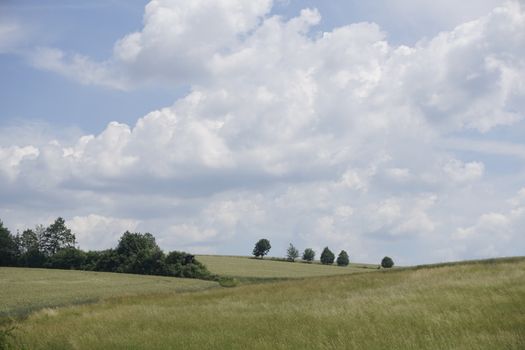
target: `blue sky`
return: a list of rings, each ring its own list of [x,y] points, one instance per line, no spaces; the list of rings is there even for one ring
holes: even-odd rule
[[[62,215],[76,232],[82,249],[101,249],[113,246],[123,230],[151,231],[164,249],[184,249],[201,253],[248,254],[257,238],[268,237],[274,244],[273,256],[283,255],[290,241],[300,248],[347,250],[354,261],[374,262],[388,254],[403,264],[522,254],[524,239],[519,229],[525,221],[525,145],[523,141],[525,102],[525,10],[519,1],[398,1],[197,1],[190,3],[183,1],[7,1],[0,3],[0,207],[0,218],[13,230],[51,221]]]

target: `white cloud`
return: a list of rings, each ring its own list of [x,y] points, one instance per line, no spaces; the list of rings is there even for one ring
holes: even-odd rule
[[[443,168],[444,172],[452,181],[457,182],[462,182],[474,180],[478,179],[482,176],[484,171],[484,167],[483,163],[479,162],[473,162],[465,163],[460,161],[456,159],[451,159],[445,163]]]
[[[498,183],[491,178],[484,161],[455,151],[475,148],[490,152],[491,144],[448,143],[454,137],[461,140],[466,131],[481,138],[492,130],[522,123],[523,111],[510,102],[524,95],[525,15],[518,2],[511,2],[486,15],[410,47],[389,44],[387,34],[375,23],[350,24],[319,35],[310,33],[320,20],[319,12],[307,9],[288,21],[269,15],[271,2],[220,1],[216,2],[152,1],[146,8],[143,29],[116,42],[113,56],[103,63],[50,48],[37,51],[34,64],[86,83],[126,89],[141,84],[189,84],[190,92],[170,106],[151,112],[130,126],[113,121],[98,135],[84,135],[72,143],[59,138],[56,142],[2,148],[3,170],[13,184],[9,189],[67,197],[70,193],[94,194],[90,205],[99,204],[108,217],[90,216],[80,208],[70,214],[79,232],[87,232],[88,224],[120,228],[129,225],[159,233],[159,240],[173,249],[178,244],[188,247],[226,246],[230,242],[242,244],[264,234],[281,243],[295,239],[317,248],[329,244],[348,245],[363,258],[378,259],[387,250],[406,251],[407,239],[412,239],[411,261],[425,259],[422,248],[431,244],[445,255],[456,254],[445,249],[455,231],[468,240],[479,217],[479,227],[494,225],[495,217],[480,217],[506,201],[502,193],[491,203],[481,201],[495,195]],[[520,144],[498,145],[491,153],[521,154]],[[138,224],[117,217],[136,217]],[[105,202],[96,196],[103,194],[112,198]],[[137,203],[149,203],[150,211]],[[464,208],[464,215],[458,214],[457,208]]]
[[[14,181],[20,172],[20,166],[22,162],[27,161],[34,160],[38,157],[40,153],[38,149],[32,146],[21,147],[15,146],[9,147],[0,147],[0,172],[4,174],[9,181]]]
[[[137,228],[140,222],[138,220],[130,219],[125,219],[110,217],[95,214],[91,214],[86,216],[76,216],[66,222],[67,225],[76,236],[77,241],[82,249],[107,249],[116,246],[121,235],[126,231],[134,232]]]

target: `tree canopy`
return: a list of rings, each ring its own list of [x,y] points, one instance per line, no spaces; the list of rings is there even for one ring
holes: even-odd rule
[[[263,258],[266,254],[267,255],[271,248],[271,245],[268,239],[260,239],[255,245],[255,246],[252,253],[255,257],[259,257]]]
[[[326,264],[329,265],[333,264],[335,257],[334,253],[327,247],[325,247],[322,252],[320,259],[322,264]]]
[[[349,264],[349,257],[346,251],[342,250],[338,256],[336,262],[338,266],[348,266]]]

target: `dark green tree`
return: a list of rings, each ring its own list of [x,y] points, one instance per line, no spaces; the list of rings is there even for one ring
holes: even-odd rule
[[[134,273],[141,274],[165,274],[165,256],[156,243],[154,237],[149,233],[131,233],[127,230],[122,236],[117,247],[116,251],[120,259],[121,263],[117,269],[118,272]]]
[[[320,259],[321,263],[324,264],[330,265],[333,264],[335,257],[335,256],[331,250],[327,247],[325,247],[322,252]]]
[[[394,262],[390,257],[386,256],[382,259],[381,264],[381,266],[384,268],[390,268],[394,266]]]
[[[168,273],[166,274],[173,276],[179,277],[208,279],[212,277],[211,273],[207,270],[206,266],[201,263],[195,259],[194,255],[183,252],[173,251],[168,253],[165,260]]]
[[[32,230],[30,229],[25,229],[19,238],[19,249],[22,254],[32,251],[38,251],[39,249],[39,242],[37,234]]]
[[[315,256],[315,252],[314,250],[310,248],[306,248],[303,253],[302,258],[302,260],[309,262],[311,262],[314,260]]]
[[[269,240],[265,239],[260,239],[255,245],[255,246],[252,253],[255,257],[259,257],[263,258],[266,254],[267,255],[271,248],[271,246]]]
[[[342,250],[338,256],[336,262],[338,266],[348,266],[349,264],[349,257],[346,251]]]
[[[45,255],[50,256],[54,255],[61,249],[74,247],[76,240],[75,235],[66,227],[64,218],[58,217],[55,222],[45,229],[40,238],[40,246],[41,250]]]
[[[86,253],[79,249],[72,247],[67,247],[59,250],[53,255],[49,259],[47,263],[49,267],[61,269],[81,269],[84,265],[86,258]]]
[[[18,242],[20,254],[19,261],[19,265],[30,267],[40,267],[44,266],[46,258],[44,254],[40,249],[39,238],[37,232],[41,233],[45,231],[42,226],[37,226],[34,230],[28,229],[23,231],[23,232],[19,237]]]
[[[16,264],[17,256],[17,245],[14,237],[8,229],[4,226],[2,221],[0,219],[0,266],[11,266]]]
[[[290,261],[294,262],[299,256],[299,252],[291,242],[287,250],[287,259]]]

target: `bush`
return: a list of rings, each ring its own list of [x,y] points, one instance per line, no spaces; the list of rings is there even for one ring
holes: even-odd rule
[[[386,256],[382,259],[381,264],[381,266],[384,268],[390,268],[394,266],[394,262],[390,257]]]
[[[224,287],[236,287],[239,283],[239,282],[236,278],[230,277],[220,277],[218,281],[221,286]]]
[[[335,256],[331,250],[327,247],[326,246],[323,250],[323,251],[320,258],[322,264],[330,265],[333,264],[334,260],[335,260]]]
[[[184,252],[176,251],[172,251],[166,256],[165,261],[166,266],[167,270],[167,275],[178,277],[208,279],[213,278],[211,274],[208,270],[205,265],[195,259],[194,255],[189,254]]]
[[[336,261],[338,266],[348,266],[349,264],[349,257],[346,251],[342,250],[338,256]]]
[[[109,249],[104,251],[96,252],[99,256],[98,255],[98,260],[94,261],[93,260],[94,266],[93,270],[98,271],[113,272],[117,272],[118,269],[121,263],[121,259],[117,252],[113,249]],[[92,257],[95,259],[97,257]]]
[[[49,258],[46,264],[51,268],[68,269],[80,269],[84,264],[86,257],[86,253],[78,249],[74,248],[64,248],[59,250],[53,255]]]
[[[315,256],[315,252],[314,250],[310,248],[306,248],[303,253],[302,257],[302,261],[303,260],[307,262],[311,262],[314,260]]]
[[[263,258],[265,254],[266,256],[271,248],[271,246],[269,240],[265,239],[260,239],[255,245],[255,246],[252,253],[255,257],[259,257]]]

